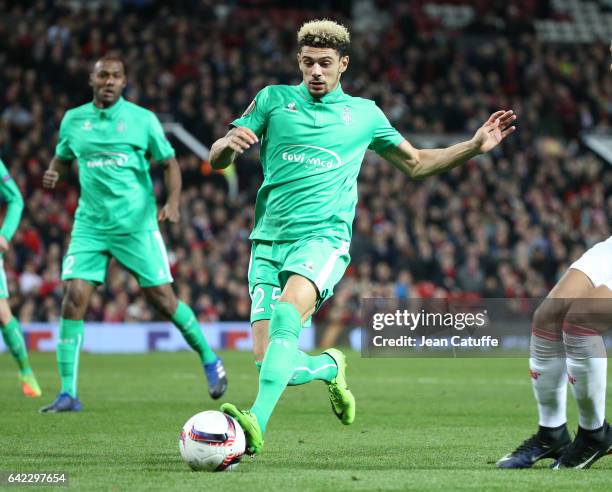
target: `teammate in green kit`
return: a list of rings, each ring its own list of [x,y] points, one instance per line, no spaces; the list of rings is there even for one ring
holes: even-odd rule
[[[225,392],[227,380],[221,359],[212,351],[202,334],[194,313],[185,303],[178,301],[171,286],[172,279],[165,246],[158,227],[158,221],[178,222],[181,176],[174,150],[166,138],[158,120],[153,113],[123,99],[121,94],[126,84],[125,64],[117,56],[107,55],[96,62],[90,76],[90,84],[93,89],[93,102],[69,110],[62,120],[56,154],[43,178],[45,188],[53,188],[61,175],[67,172],[73,160],[77,159],[81,192],[70,244],[62,266],[62,278],[66,283],[61,315],[57,359],[61,382],[60,394],[54,402],[42,408],[40,412],[80,411],[81,407],[77,394],[78,363],[84,328],[83,319],[95,286],[104,282],[108,263],[112,256],[135,276],[147,299],[180,330],[188,343],[199,355],[208,381],[210,395],[217,399]],[[168,200],[158,213],[150,173],[150,159],[164,166]]]
[[[256,361],[261,362],[257,399],[249,410],[241,410],[227,402],[220,409],[237,419],[246,433],[248,454],[257,454],[263,449],[263,434],[271,414],[286,386],[321,379],[327,383],[333,410],[344,424],[351,424],[355,416],[355,399],[347,387],[345,358],[339,350],[331,349],[318,356],[311,356],[297,350],[297,341],[302,326],[325,300],[331,297],[349,262],[349,248],[357,196],[357,178],[366,149],[372,149],[405,174],[418,179],[445,171],[495,147],[515,129],[513,111],[498,111],[492,114],[471,140],[443,149],[417,150],[396,131],[373,101],[351,96],[343,92],[339,79],[348,67],[349,34],[346,28],[332,21],[324,20],[305,23],[299,31],[297,60],[304,81],[298,86],[277,85],[263,88],[242,116],[233,122],[227,135],[213,144],[210,157],[213,168],[223,168],[261,139],[260,157],[263,169],[264,181],[257,195],[251,259],[248,277],[252,301],[251,315]]]
[[[42,393],[29,363],[27,350],[22,330],[19,323],[12,313],[8,301],[9,294],[6,276],[4,269],[3,256],[9,249],[9,244],[18,226],[24,206],[21,194],[3,162],[0,159],[0,194],[7,203],[6,213],[0,231],[0,329],[5,345],[19,366],[19,379],[24,395],[28,397],[40,397]]]

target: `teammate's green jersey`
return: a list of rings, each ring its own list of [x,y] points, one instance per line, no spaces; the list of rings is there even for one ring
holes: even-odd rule
[[[59,139],[56,149],[56,155],[60,160],[71,161],[77,158],[81,191],[72,235],[82,232],[96,232],[118,234],[126,234],[146,230],[157,230],[156,205],[150,173],[149,159],[163,161],[176,155],[174,150],[166,138],[158,118],[150,111],[121,98],[112,106],[104,109],[96,107],[92,102],[67,111],[61,123]]]
[[[303,83],[297,86],[278,85],[266,87],[260,91],[243,116],[232,122],[232,126],[249,127],[261,140],[260,157],[263,169],[264,181],[257,195],[255,214],[255,226],[250,237],[255,240],[291,241],[315,234],[350,239],[357,197],[357,178],[364,155],[368,148],[381,153],[387,146],[398,145],[403,139],[373,101],[344,94],[341,86],[319,99],[313,98]]]
[[[18,226],[24,207],[22,196],[17,186],[11,177],[4,163],[0,159],[0,194],[7,204],[5,215],[0,230],[0,235],[4,237],[7,241],[11,240]]]

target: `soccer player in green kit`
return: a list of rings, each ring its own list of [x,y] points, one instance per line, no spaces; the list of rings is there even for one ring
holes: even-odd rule
[[[174,150],[166,138],[157,117],[151,112],[123,99],[121,95],[126,83],[125,65],[119,57],[107,55],[96,62],[90,76],[90,84],[93,90],[93,101],[68,111],[62,120],[56,154],[43,178],[43,186],[53,188],[61,175],[67,172],[74,158],[78,161],[81,192],[70,244],[62,266],[62,279],[67,283],[62,305],[57,360],[61,383],[60,393],[54,402],[42,408],[40,412],[80,411],[81,405],[77,393],[78,363],[84,328],[83,319],[95,286],[104,282],[108,263],[112,256],[135,276],[147,299],[166,318],[172,321],[201,359],[208,382],[210,395],[217,399],[225,392],[227,385],[225,370],[221,360],[207,344],[193,311],[176,297],[171,286],[172,280],[165,246],[158,227],[158,221],[178,222],[181,174]],[[151,178],[149,158],[164,166],[168,198],[158,214]]]
[[[241,410],[229,403],[222,405],[221,410],[237,419],[246,433],[248,454],[259,454],[263,447],[263,434],[274,408],[286,386],[321,379],[327,383],[333,410],[344,424],[351,424],[355,416],[355,401],[347,386],[344,355],[334,348],[318,356],[310,356],[298,350],[297,341],[302,326],[323,302],[332,296],[334,286],[341,278],[349,262],[349,248],[357,196],[357,178],[366,149],[372,149],[405,174],[418,179],[451,169],[496,146],[516,128],[511,124],[516,118],[512,111],[496,111],[470,140],[445,149],[417,150],[396,131],[373,101],[351,96],[343,92],[339,79],[348,67],[349,34],[346,28],[332,21],[324,20],[305,23],[299,31],[297,60],[304,81],[298,86],[277,85],[263,88],[242,116],[233,122],[227,135],[212,144],[210,159],[214,168],[223,168],[261,139],[260,157],[265,179],[258,193],[255,211],[255,225],[250,238],[253,242],[248,278],[252,301],[251,318],[256,359],[266,350],[260,370],[258,396],[249,410]]]
[[[6,213],[0,231],[0,329],[4,343],[19,366],[19,379],[24,395],[28,397],[40,397],[42,393],[30,365],[23,333],[19,323],[12,313],[8,301],[9,294],[6,276],[4,269],[3,256],[9,249],[9,244],[18,226],[23,211],[24,205],[20,191],[11,177],[4,163],[0,159],[0,194],[7,204]]]

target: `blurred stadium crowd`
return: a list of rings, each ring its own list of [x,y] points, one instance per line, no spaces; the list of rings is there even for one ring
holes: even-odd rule
[[[112,2],[58,2],[0,2],[0,154],[24,194],[27,209],[5,261],[13,308],[23,322],[57,320],[61,298],[60,261],[68,241],[79,187],[74,176],[52,194],[42,189],[41,177],[52,156],[60,121],[66,109],[91,100],[87,79],[92,60],[112,50],[125,56],[129,81],[125,97],[181,124],[207,146],[225,133],[228,124],[264,85],[300,82],[295,59],[295,32],[302,21],[323,15],[344,21],[353,31],[350,68],[343,78],[343,88],[351,94],[375,99],[398,129],[417,146],[423,134],[469,136],[495,108],[513,108],[519,116],[518,131],[493,155],[475,159],[463,168],[419,182],[409,180],[374,154],[367,154],[360,178],[360,199],[354,229],[351,265],[333,300],[318,317],[321,322],[342,323],[352,320],[362,296],[543,296],[572,261],[588,247],[610,235],[612,177],[604,163],[579,144],[580,131],[611,127],[612,97],[607,43],[551,44],[538,40],[533,21],[555,14],[548,2],[476,2],[478,15],[459,29],[426,15],[426,2],[361,1],[321,2],[317,11],[299,9],[299,2],[242,1]],[[248,319],[250,301],[246,281],[255,193],[262,177],[256,151],[238,159],[239,195],[228,197],[225,179],[175,141],[184,175],[181,224],[163,227],[179,295],[193,307],[202,321]],[[143,302],[133,278],[112,263],[107,282],[95,295],[87,319],[108,321],[149,320],[157,317]],[[154,168],[156,189],[163,198],[162,172]]]

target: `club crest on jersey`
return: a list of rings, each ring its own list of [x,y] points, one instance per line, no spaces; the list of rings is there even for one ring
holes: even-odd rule
[[[117,125],[116,130],[119,134],[120,133],[124,132],[125,128],[125,123],[122,119]]]
[[[296,113],[298,110],[295,104],[295,102],[289,102],[285,108],[283,108],[283,109],[290,112]]]
[[[347,105],[345,108],[344,106],[342,117],[343,121],[346,126],[350,125],[352,121],[351,111],[349,107]]]
[[[83,124],[82,129],[87,131],[92,130],[93,126],[90,120],[86,120]]]

